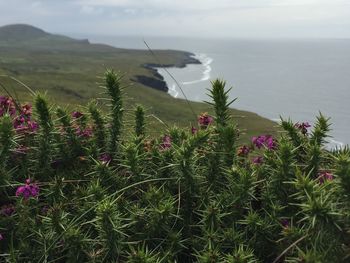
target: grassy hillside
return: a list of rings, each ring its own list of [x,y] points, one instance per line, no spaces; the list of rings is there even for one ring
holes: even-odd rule
[[[157,62],[147,50],[140,50],[122,49],[100,44],[91,44],[86,40],[77,40],[62,36],[50,34],[34,27],[23,25],[13,25],[0,28],[0,76],[0,82],[18,97],[21,101],[29,101],[29,93],[25,88],[6,76],[12,76],[30,86],[33,90],[48,91],[48,95],[52,98],[54,103],[65,105],[85,104],[92,98],[100,97],[98,86],[99,78],[107,68],[114,68],[124,74],[123,84],[125,84],[126,110],[132,110],[134,104],[141,103],[148,109],[149,116],[153,114],[171,126],[175,124],[185,127],[196,123],[195,117],[185,101],[173,98],[166,93],[153,89],[135,81],[135,76],[145,76],[157,78],[152,71],[143,65]],[[239,121],[241,130],[249,130],[251,134],[243,135],[243,139],[258,133],[275,133],[274,123],[250,112],[231,110]],[[184,66],[184,62],[189,61],[189,52],[166,50],[154,50],[155,53],[163,65]],[[196,114],[210,110],[208,106],[202,103],[190,103]],[[154,118],[149,129],[156,132],[162,124]]]

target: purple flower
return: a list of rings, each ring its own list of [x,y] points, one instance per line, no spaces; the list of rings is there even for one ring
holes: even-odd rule
[[[262,164],[263,162],[263,157],[261,156],[260,156],[253,158],[252,162],[254,162],[252,163],[259,165],[257,164]]]
[[[78,118],[82,117],[83,115],[84,114],[78,111],[74,111],[72,114],[72,117],[77,119]]]
[[[82,130],[82,129],[78,127],[76,131],[76,135],[77,135],[84,138],[90,138],[92,136],[93,132],[92,128],[88,127],[86,129]]]
[[[104,154],[100,155],[99,160],[104,164],[109,164],[112,159],[110,154],[106,153],[102,153]]]
[[[200,126],[200,127],[205,128],[206,128],[212,123],[214,119],[209,115],[207,114],[209,113],[202,113],[198,118],[198,122]]]
[[[248,146],[244,145],[240,147],[239,146],[237,153],[237,155],[243,157],[248,155],[250,151],[250,148]]]
[[[258,149],[262,148],[265,142],[266,138],[266,136],[265,135],[261,135],[257,137],[253,137],[252,140],[253,145],[255,145]]]
[[[333,174],[326,171],[319,173],[318,180],[320,184],[322,184],[326,182],[327,181],[332,181],[334,178]]]
[[[30,104],[26,104],[22,106],[22,110],[21,113],[26,116],[29,117],[31,116],[32,112],[32,106]]]
[[[265,143],[266,147],[270,150],[275,150],[277,147],[276,142],[273,138],[272,136],[268,136],[265,141]]]
[[[311,125],[307,122],[304,122],[300,123],[296,123],[295,126],[297,128],[302,131],[300,132],[305,135],[306,135],[308,131],[307,129],[311,127]]]
[[[282,218],[281,223],[283,227],[283,228],[287,228],[290,227],[290,221],[287,219],[283,219]]]
[[[11,204],[6,205],[2,206],[1,210],[1,214],[5,216],[12,216],[10,215],[14,214],[15,210],[15,207]]]
[[[171,148],[171,137],[169,135],[165,135],[163,138],[163,140],[160,146],[162,150],[166,150],[170,148]]]
[[[275,139],[270,135],[261,135],[257,137],[253,137],[252,140],[253,145],[259,149],[260,149],[263,147],[265,147],[269,149],[270,150],[274,150],[278,147],[277,146]]]
[[[197,133],[198,129],[194,127],[191,128],[191,132],[194,136],[195,133]]]
[[[30,197],[34,197],[34,198],[38,196],[39,194],[39,186],[36,184],[31,182],[30,179],[27,179],[26,182],[27,183],[23,186],[18,187],[16,191],[16,195],[17,197],[21,196],[26,200],[30,198]]]

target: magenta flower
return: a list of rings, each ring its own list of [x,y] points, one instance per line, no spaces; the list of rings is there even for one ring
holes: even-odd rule
[[[198,132],[198,129],[194,127],[192,127],[191,130],[191,132],[193,135]]]
[[[312,127],[311,126],[308,122],[304,122],[300,123],[296,123],[295,126],[297,128],[300,130],[302,134],[306,135],[308,132],[308,128]]]
[[[106,153],[102,153],[104,154],[100,155],[99,160],[104,164],[109,164],[112,159],[110,154]]]
[[[92,128],[88,127],[84,129],[82,129],[78,127],[76,130],[76,135],[80,137],[86,138],[90,138],[93,134],[93,132]]]
[[[253,137],[252,140],[253,145],[257,147],[258,149],[262,148],[265,142],[266,138],[266,136],[265,135],[261,135],[257,137]]]
[[[84,114],[78,111],[74,111],[72,114],[72,117],[77,119],[78,118],[82,117],[83,115]]]
[[[23,186],[18,187],[16,191],[16,196],[18,197],[22,196],[25,200],[29,199],[31,197],[36,198],[39,194],[39,186],[36,184],[31,182],[30,179],[27,179],[26,182],[27,183]]]
[[[21,113],[26,116],[29,117],[32,115],[32,106],[30,104],[26,104],[22,106],[22,110]]]
[[[170,148],[171,148],[171,137],[169,135],[165,135],[163,138],[163,140],[160,146],[162,150],[166,150]]]
[[[15,207],[11,204],[6,205],[2,206],[1,211],[0,213],[5,216],[10,216],[15,213]]]
[[[201,128],[206,128],[212,123],[214,119],[209,115],[207,114],[209,113],[202,113],[198,118],[198,122]]]
[[[16,113],[16,109],[14,101],[10,98],[5,96],[0,96],[0,117],[4,115],[5,113],[9,113],[11,115],[9,116],[14,116]]]
[[[332,181],[334,178],[333,174],[326,171],[319,173],[318,176],[319,174],[318,179],[319,183],[322,184],[326,182],[327,181]]]
[[[281,223],[283,227],[283,228],[287,228],[290,227],[290,221],[287,219],[283,219],[282,218]]]
[[[250,151],[250,148],[248,146],[244,145],[240,147],[239,146],[237,153],[237,155],[243,157],[248,155]]]
[[[274,150],[278,147],[277,146],[275,139],[270,135],[261,135],[257,137],[253,137],[252,140],[253,145],[259,149],[260,149],[263,147],[265,147],[270,150]]]
[[[252,163],[253,161],[253,163],[258,165],[263,163],[263,157],[261,156],[260,156],[253,158]]]

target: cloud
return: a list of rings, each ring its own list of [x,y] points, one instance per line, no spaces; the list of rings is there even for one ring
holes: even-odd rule
[[[170,35],[226,37],[269,37],[273,36],[302,37],[308,36],[327,37],[350,37],[350,1],[346,0],[190,0],[71,0],[13,0],[9,1],[0,0],[0,24],[19,23],[27,23],[42,27],[48,31],[63,33],[95,34]]]

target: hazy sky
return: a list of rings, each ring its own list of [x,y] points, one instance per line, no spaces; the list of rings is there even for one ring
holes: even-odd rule
[[[350,0],[0,0],[0,25],[16,23],[26,23],[40,27],[50,32],[85,35],[140,35],[144,36],[153,35],[160,35],[216,37],[325,37],[350,38]]]

